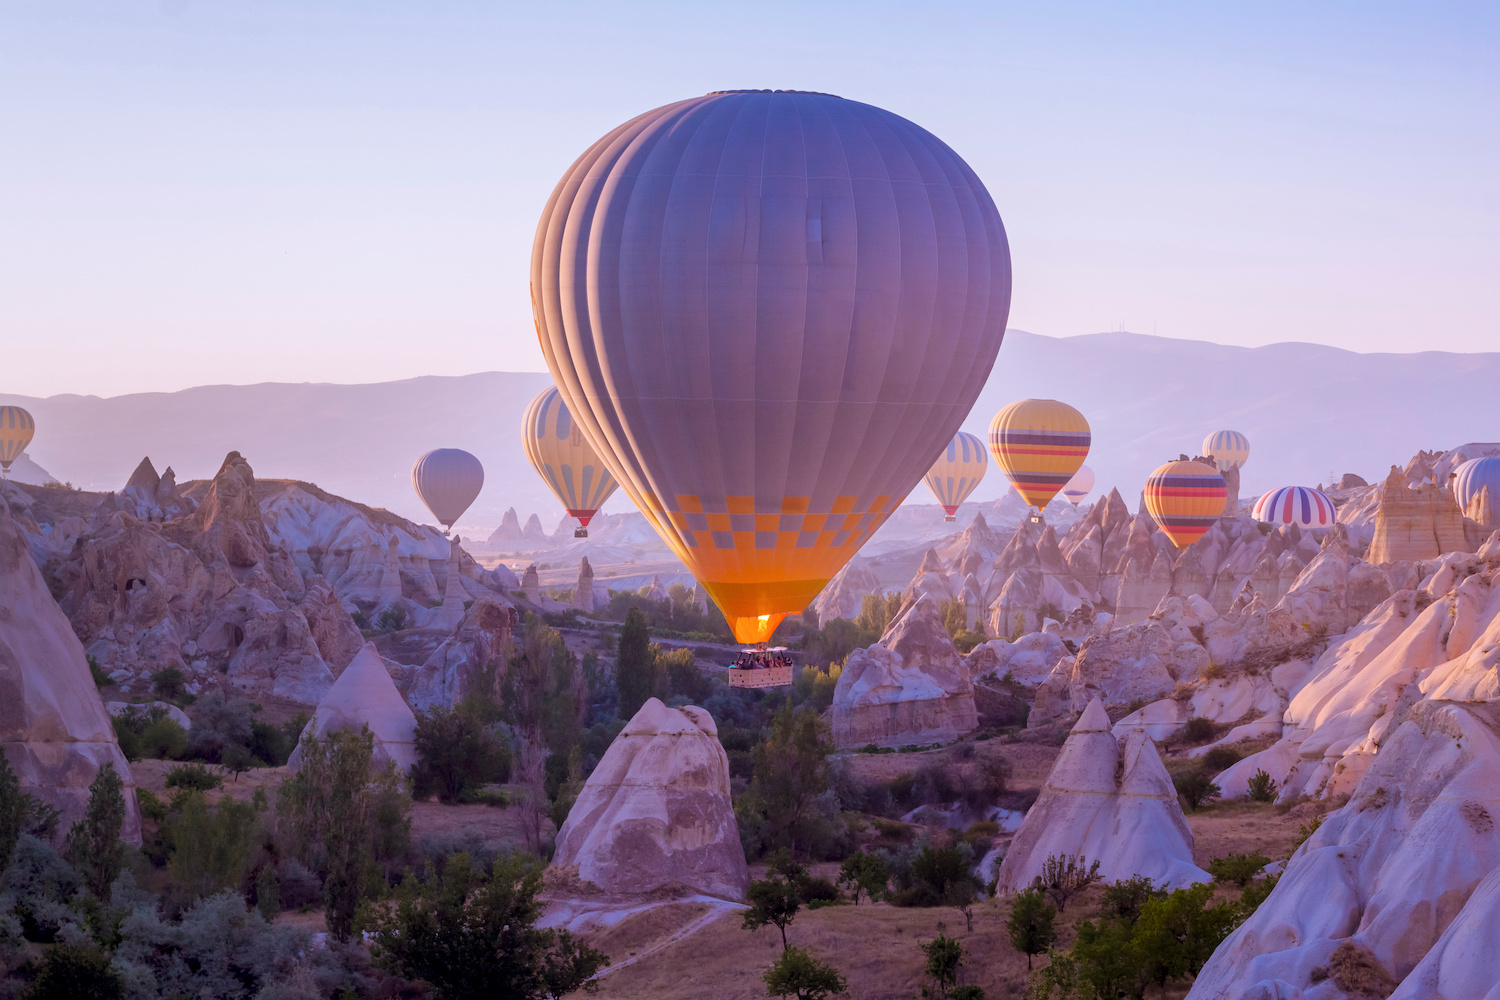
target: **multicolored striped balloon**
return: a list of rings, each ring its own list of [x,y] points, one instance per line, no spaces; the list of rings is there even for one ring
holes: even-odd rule
[[[1080,469],[1088,453],[1091,440],[1090,428],[1082,414],[1070,405],[1051,399],[1027,399],[1010,404],[997,413],[990,423],[989,446],[996,463],[1025,501],[1039,510],[1047,505]]]
[[[956,510],[978,485],[987,471],[988,461],[983,442],[975,435],[960,431],[954,437],[923,480],[945,511],[945,521],[956,521]]]
[[[1062,493],[1065,499],[1074,506],[1078,504],[1093,490],[1096,480],[1093,470],[1088,465],[1083,465],[1079,469],[1064,487]]]
[[[0,406],[0,467],[8,472],[12,462],[22,454],[33,438],[36,424],[28,411],[17,406]]]
[[[585,530],[591,519],[615,491],[618,484],[573,418],[556,387],[551,387],[534,399],[523,417],[522,440],[525,453],[536,471],[564,506],[568,515],[577,519]]]
[[[1249,453],[1248,438],[1240,432],[1229,430],[1221,430],[1210,434],[1205,438],[1202,447],[1202,455],[1215,459],[1218,469],[1222,472],[1241,467],[1247,461]]]
[[[1259,498],[1253,506],[1251,514],[1257,520],[1272,524],[1296,524],[1303,528],[1318,529],[1331,527],[1336,522],[1336,513],[1332,500],[1319,490],[1303,487],[1283,487],[1268,492]]]
[[[1453,493],[1460,509],[1467,514],[1471,503],[1488,486],[1492,513],[1500,512],[1500,457],[1489,456],[1469,460],[1457,466],[1452,483]]]
[[[1191,461],[1175,461],[1164,464],[1154,471],[1145,483],[1145,504],[1148,511],[1168,538],[1180,549],[1184,549],[1200,539],[1223,513],[1227,500],[1227,486],[1225,480],[1214,468],[1202,463]]]

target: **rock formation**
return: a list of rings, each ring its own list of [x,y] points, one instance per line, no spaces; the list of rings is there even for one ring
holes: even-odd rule
[[[1368,561],[1377,564],[1434,558],[1446,552],[1470,550],[1464,529],[1464,518],[1447,487],[1428,483],[1409,488],[1411,474],[1393,467],[1382,488],[1374,535],[1368,554]]]
[[[457,628],[461,621],[465,610],[466,596],[462,583],[460,537],[453,536],[451,543],[442,603],[427,623],[428,627],[450,630]]]
[[[502,518],[502,522],[487,539],[487,547],[504,549],[508,547],[508,543],[512,543],[522,540],[522,530],[517,511],[512,507],[506,510]]]
[[[519,616],[514,606],[494,600],[479,599],[466,611],[456,631],[439,644],[416,669],[408,694],[409,702],[418,709],[438,705],[456,705],[471,693],[480,693],[499,702],[502,696],[499,684],[503,678],[506,664],[505,653],[519,623]]]
[[[709,712],[693,706],[673,710],[651,697],[620,733],[588,779],[557,836],[553,865],[561,869],[576,867],[579,878],[615,895],[641,895],[675,887],[725,899],[743,899],[749,879],[731,801],[728,760]]]
[[[975,729],[978,724],[970,673],[938,616],[936,602],[926,597],[905,604],[878,643],[850,654],[837,683],[830,715],[835,746],[846,748],[869,745],[894,746],[951,741]]]
[[[580,611],[591,612],[595,610],[596,606],[594,590],[594,573],[586,555],[581,558],[578,578],[575,586],[572,606]]]
[[[303,731],[303,738],[310,734],[321,738],[345,729],[357,729],[368,726],[374,738],[374,764],[379,767],[392,760],[403,773],[408,773],[417,760],[414,742],[415,716],[399,693],[374,645],[367,643],[353,659],[323,697]],[[289,769],[295,773],[301,760],[301,740],[288,762]]]
[[[89,786],[102,766],[113,765],[125,782],[126,814],[122,837],[131,844],[140,844],[141,830],[130,767],[118,746],[112,723],[93,681],[83,649],[33,561],[22,533],[4,505],[0,505],[0,702],[7,706],[0,718],[0,742],[23,791],[60,810],[59,835],[64,834],[87,808]]]
[[[526,599],[534,603],[538,602],[541,598],[541,589],[537,564],[531,563],[524,571],[521,580],[521,589]]]
[[[1180,807],[1177,794],[1152,741],[1142,733],[1132,734],[1126,742],[1123,762],[1102,703],[1094,699],[1085,710],[1066,741],[1035,805],[1029,810],[1008,851],[998,873],[999,889],[1015,892],[1028,888],[1049,857],[1081,857],[1100,863],[1100,873],[1107,883],[1144,875],[1157,884],[1177,888],[1191,883],[1211,881],[1211,877],[1193,864],[1193,836]]]

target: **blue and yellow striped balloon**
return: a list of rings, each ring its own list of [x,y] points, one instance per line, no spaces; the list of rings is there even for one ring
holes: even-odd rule
[[[984,443],[975,435],[960,431],[954,437],[923,480],[945,511],[945,521],[955,521],[957,508],[975,489],[986,473],[988,464]]]
[[[615,491],[618,484],[571,415],[556,388],[552,386],[534,399],[523,417],[522,440],[527,457],[540,476],[564,506],[568,515],[575,518],[586,529],[591,518]]]
[[[1223,513],[1227,500],[1227,483],[1215,469],[1205,464],[1191,461],[1174,461],[1165,464],[1154,471],[1145,483],[1145,504],[1148,511],[1168,538],[1180,549],[1184,549],[1201,538]]]
[[[1320,491],[1312,488],[1294,486],[1275,489],[1261,496],[1252,507],[1252,515],[1256,520],[1272,524],[1296,524],[1303,528],[1320,529],[1331,527],[1336,522],[1336,513],[1332,500]]]
[[[1083,464],[1090,448],[1091,434],[1087,421],[1077,409],[1060,401],[1045,399],[1026,399],[1007,405],[992,419],[989,430],[989,447],[997,465],[1026,502],[1040,510],[1064,487]]]
[[[0,467],[8,472],[12,462],[22,454],[33,438],[35,429],[35,422],[31,415],[23,408],[16,406],[0,406]]]
[[[1248,438],[1242,433],[1231,430],[1221,430],[1210,434],[1204,439],[1201,455],[1214,458],[1218,469],[1222,472],[1241,467],[1247,461],[1249,453]]]

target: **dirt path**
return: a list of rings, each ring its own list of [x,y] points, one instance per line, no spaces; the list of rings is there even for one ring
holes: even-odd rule
[[[699,901],[706,903],[709,909],[668,936],[661,939],[630,957],[615,963],[595,974],[591,980],[599,980],[613,972],[628,967],[664,949],[682,941],[708,926],[728,913],[748,909],[746,905],[708,897],[694,897]]]

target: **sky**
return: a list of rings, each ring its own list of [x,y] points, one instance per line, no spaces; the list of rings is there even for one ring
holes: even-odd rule
[[[927,127],[965,157],[989,188],[1007,225],[1015,267],[1011,326],[1055,337],[1119,330],[1248,346],[1301,340],[1361,351],[1500,351],[1500,141],[1500,6],[1479,4],[669,3],[274,2],[0,0],[0,392],[114,394],[224,383],[390,380],[424,374],[542,370],[526,288],[535,220],[570,161],[610,128],[649,108],[716,89],[818,89],[882,106]]]

